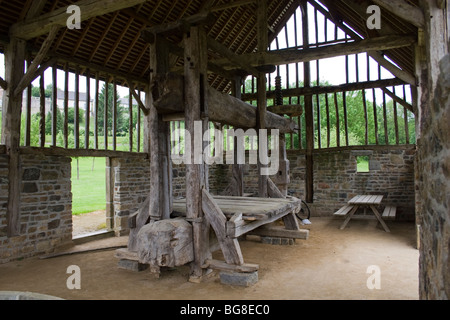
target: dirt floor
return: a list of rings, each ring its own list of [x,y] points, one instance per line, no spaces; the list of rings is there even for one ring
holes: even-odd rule
[[[160,278],[156,279],[149,271],[133,272],[118,268],[113,249],[105,249],[93,252],[73,254],[44,259],[37,257],[0,265],[0,291],[24,291],[45,294],[67,299],[88,300],[92,299],[145,300],[281,300],[344,300],[401,300],[418,299],[418,264],[419,252],[415,247],[416,241],[414,223],[388,222],[392,233],[386,233],[376,221],[366,220],[352,220],[344,230],[338,230],[342,220],[330,218],[311,218],[312,225],[301,227],[310,229],[309,239],[296,241],[295,245],[285,246],[262,244],[255,238],[240,242],[245,262],[259,264],[260,268],[258,273],[259,281],[251,287],[240,287],[221,284],[218,273],[214,272],[202,284],[188,282],[189,267],[185,266],[163,271]],[[92,249],[126,245],[127,237],[99,240],[75,246],[70,250]],[[81,289],[68,289],[67,281],[71,274],[66,273],[70,265],[79,266],[81,274]],[[369,289],[367,283],[372,274],[367,272],[370,266],[378,266],[380,273],[380,289]]]

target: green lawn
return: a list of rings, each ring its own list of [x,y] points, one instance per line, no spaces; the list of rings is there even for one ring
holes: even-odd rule
[[[72,158],[72,192],[73,196],[72,205],[72,214],[78,214],[91,212],[99,210],[104,210],[106,207],[106,197],[105,172],[106,162],[104,158],[94,158],[78,157],[78,164],[79,170],[77,179],[77,158]]]

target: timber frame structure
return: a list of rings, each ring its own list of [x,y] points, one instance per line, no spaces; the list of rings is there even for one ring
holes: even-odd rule
[[[6,220],[0,234],[10,239],[20,235],[20,198],[22,187],[21,156],[32,154],[52,156],[143,157],[150,158],[150,194],[148,204],[129,217],[130,235],[129,251],[136,251],[137,232],[146,224],[171,218],[175,207],[192,226],[194,255],[191,265],[191,281],[201,279],[210,267],[241,272],[256,271],[258,266],[244,264],[237,238],[243,234],[282,217],[288,234],[302,234],[293,213],[300,208],[297,199],[288,196],[289,168],[286,151],[299,148],[306,156],[305,201],[314,202],[314,149],[350,148],[347,117],[346,92],[362,90],[365,122],[365,145],[411,144],[407,124],[403,124],[405,141],[401,141],[400,122],[395,116],[395,141],[389,141],[385,101],[383,119],[375,117],[374,134],[368,126],[369,107],[366,103],[366,90],[381,90],[383,98],[390,97],[406,116],[417,117],[416,136],[418,142],[427,119],[439,69],[437,63],[448,51],[448,0],[208,0],[81,0],[76,2],[65,0],[18,0],[0,2],[0,51],[5,55],[5,75],[0,77],[0,85],[3,90],[1,154],[8,156],[8,176]],[[204,164],[186,164],[186,200],[180,204],[172,198],[170,130],[182,120],[187,130],[194,132],[196,123],[202,122],[202,133],[209,129],[209,121],[219,128],[228,125],[244,129],[280,129],[280,171],[277,177],[258,176],[258,197],[293,206],[281,214],[254,220],[242,213],[229,216],[218,205],[225,199],[209,194],[208,166]],[[102,142],[98,113],[100,82],[112,84],[115,97],[119,85],[129,88],[130,126],[129,152],[117,149],[117,104],[105,102],[104,128],[109,127],[106,118],[109,107],[113,112],[111,135],[104,134]],[[44,97],[44,71],[52,68],[52,122],[51,142],[45,140],[45,100],[41,98],[39,145],[31,144],[31,83],[40,76],[40,97]],[[325,86],[320,84],[319,60],[338,56],[345,57],[345,84]],[[57,141],[57,70],[65,73],[65,95],[62,146]],[[74,148],[69,148],[68,104],[69,74],[75,75]],[[235,164],[228,196],[243,197],[243,168]],[[208,243],[210,225],[214,230],[225,258],[225,264],[212,260]],[[329,93],[333,99],[336,110],[336,124],[327,116],[326,137],[321,136],[320,108],[332,111],[333,103],[328,101]],[[368,28],[368,7],[373,5],[380,9],[381,28]],[[81,12],[79,30],[67,27],[70,14],[66,8],[75,4]],[[80,75],[86,76],[87,110],[80,109]],[[132,98],[138,106],[137,143],[133,143]],[[358,56],[366,52],[367,65],[366,79],[360,74]],[[355,82],[349,72],[349,56],[354,56],[357,69]],[[95,115],[92,124],[86,116],[85,128],[80,128],[80,112]],[[287,22],[294,16],[295,41],[288,34]],[[370,77],[369,60],[378,64],[378,77]],[[337,145],[331,145],[331,132],[336,129]],[[282,71],[287,85],[282,88],[279,81]],[[334,25],[334,36],[327,31],[327,25]],[[296,65],[295,74],[289,73],[288,65]],[[320,96],[326,97],[326,105],[319,106]],[[391,77],[381,77],[381,68],[389,73]],[[309,29],[314,24],[315,40]],[[279,45],[283,31],[285,45]],[[95,79],[95,88],[91,88],[90,79]],[[343,107],[343,114],[338,111],[339,101]],[[295,77],[295,87],[290,84]]]

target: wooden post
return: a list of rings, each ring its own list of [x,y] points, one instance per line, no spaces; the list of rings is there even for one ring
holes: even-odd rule
[[[172,192],[171,182],[172,170],[170,156],[170,148],[169,123],[163,121],[161,116],[158,112],[153,103],[153,98],[149,89],[146,93],[148,106],[147,107],[150,111],[148,117],[148,135],[145,139],[149,139],[150,169],[151,184],[150,189],[150,207],[149,212],[151,220],[169,219],[171,214]],[[164,74],[169,71],[168,48],[159,40],[159,36],[155,36],[155,40],[150,47],[150,56],[151,74],[150,81],[158,74]]]
[[[12,237],[20,234],[20,200],[21,172],[19,148],[20,142],[20,129],[22,102],[22,94],[16,96],[13,94],[21,79],[24,75],[24,68],[26,41],[21,40],[13,37],[5,49],[5,80],[8,84],[3,97],[3,111],[2,142],[6,147],[6,152],[9,157],[8,172],[8,192],[7,215],[7,236]]]
[[[243,164],[237,164],[237,144],[238,140],[236,136],[234,139],[234,163],[232,167],[232,183],[231,196],[243,196],[244,190],[244,168]],[[236,98],[241,99],[241,77],[236,77],[234,81],[233,94]]]
[[[209,251],[209,223],[204,217],[202,209],[202,189],[208,190],[208,174],[207,167],[203,160],[202,155],[203,148],[198,149],[199,145],[194,143],[194,139],[195,133],[202,135],[208,129],[207,106],[205,97],[205,93],[207,69],[207,52],[206,33],[203,26],[193,26],[184,36],[185,57],[184,58],[185,64],[184,68],[185,76],[185,122],[186,130],[191,134],[191,146],[193,146],[191,153],[190,164],[186,164],[186,212],[187,220],[191,222],[193,226],[194,254],[194,261],[191,265],[190,281],[195,282],[199,282],[205,274],[205,270],[202,267],[211,254]],[[201,125],[199,129],[199,122]]]
[[[268,14],[268,7],[267,0],[258,0],[257,19],[257,23],[258,53],[266,52],[268,47],[268,30],[267,26]],[[267,100],[266,83],[266,73],[259,72],[257,80],[257,129],[266,129]],[[258,162],[259,178],[258,185],[259,197],[268,197],[268,192],[267,185],[269,176],[261,175],[262,164],[258,155]],[[258,132],[258,143],[261,143]]]
[[[304,96],[306,129],[306,177],[305,182],[306,198],[306,202],[312,203],[314,191],[313,185],[314,181],[313,170],[313,163],[314,137],[314,121],[313,106],[312,95],[309,94]],[[305,49],[309,48],[308,22],[307,5],[307,1],[301,1],[300,3],[302,14],[303,43]],[[307,88],[311,86],[310,62],[304,62],[304,86]]]

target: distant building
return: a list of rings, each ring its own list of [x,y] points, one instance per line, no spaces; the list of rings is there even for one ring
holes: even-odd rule
[[[32,114],[38,113],[40,109],[40,97],[32,97],[31,102],[31,110]],[[59,89],[57,91],[57,105],[60,110],[63,110],[64,106],[64,91]],[[79,108],[82,110],[86,110],[87,103],[86,102],[86,93],[80,91],[79,96]],[[75,92],[69,90],[68,103],[68,107],[72,109],[75,105]],[[46,98],[45,109],[47,113],[51,109],[51,98]],[[120,104],[124,106],[128,106],[130,100],[126,97],[127,98],[120,98],[119,100]],[[4,90],[0,88],[0,111],[2,109],[3,94]],[[94,98],[92,95],[90,98],[91,110],[91,114],[93,109]],[[24,93],[23,98],[23,109],[26,105],[26,96]],[[133,105],[138,105],[134,97],[132,101]]]

